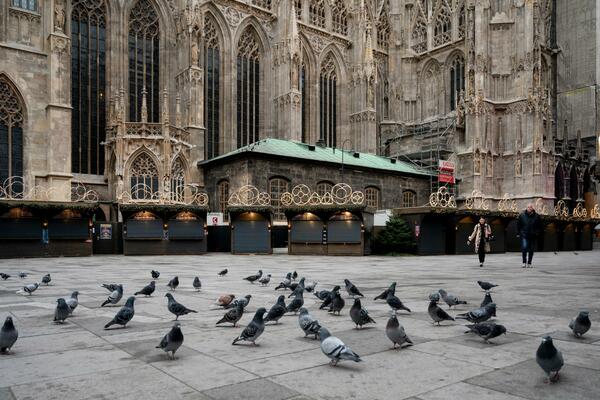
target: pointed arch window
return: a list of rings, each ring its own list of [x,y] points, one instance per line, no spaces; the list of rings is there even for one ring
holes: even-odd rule
[[[402,207],[415,207],[416,205],[416,193],[413,191],[409,190],[405,190],[402,195]]]
[[[242,147],[259,140],[260,90],[260,61],[261,53],[256,34],[250,27],[241,36],[238,43],[237,68],[237,148]]]
[[[100,175],[104,173],[104,150],[101,144],[105,139],[106,123],[105,104],[106,83],[106,7],[104,1],[97,1],[75,0],[72,5],[71,20],[71,100],[72,104],[71,123],[71,169],[73,173],[93,174]]]
[[[465,87],[465,67],[464,58],[461,56],[457,56],[450,65],[449,74],[450,72],[450,108],[452,111],[456,109],[459,99],[460,93],[464,91]]]
[[[379,48],[387,50],[389,48],[390,34],[391,29],[388,16],[387,7],[384,7],[378,20],[376,25],[377,33],[377,43]]]
[[[297,15],[298,20],[302,20],[302,11],[303,1],[305,0],[294,0],[294,3]]]
[[[303,143],[308,143],[309,139],[310,110],[309,78],[307,65],[306,64],[307,56],[304,52],[299,68],[299,86],[301,93],[302,98],[301,105],[301,138]]]
[[[170,181],[171,200],[179,202],[183,202],[185,193],[185,169],[183,161],[178,157],[173,164],[171,171],[171,183]]]
[[[451,16],[450,8],[446,2],[442,0],[435,18],[433,44],[434,48],[450,42],[451,40],[452,29]]]
[[[130,172],[130,176],[131,198],[134,200],[146,200],[157,199],[159,190],[158,169],[155,163],[148,153],[142,152],[135,159],[131,165]]]
[[[348,35],[348,13],[346,8],[342,0],[335,0],[331,8],[333,31],[339,34],[344,35]]]
[[[417,18],[413,27],[411,35],[411,48],[417,53],[424,53],[427,49],[427,24],[425,16],[422,11],[423,10],[419,9]]]
[[[272,1],[270,0],[252,0],[252,4],[268,10],[271,10],[271,5]]]
[[[224,221],[228,220],[227,208],[229,196],[229,180],[222,180],[217,184],[218,192],[217,194],[218,198],[218,208],[219,212],[223,213],[223,217]]]
[[[206,16],[204,22],[204,48],[205,78],[206,76],[205,86],[204,119],[206,128],[205,141],[205,158],[208,159],[216,157],[220,154],[220,93],[221,62],[220,51],[220,44],[216,25],[212,18]]]
[[[309,11],[310,23],[317,26],[321,28],[325,28],[326,21],[325,12],[325,0],[310,0]]]
[[[23,144],[24,110],[23,105],[21,100],[9,81],[5,76],[0,75],[0,186],[10,177],[23,177]],[[23,193],[22,179],[16,179],[9,188],[13,193],[8,193],[4,194],[13,197]]]
[[[15,7],[34,12],[37,12],[37,0],[13,0],[11,1],[12,7]]]
[[[379,209],[381,204],[380,194],[380,190],[378,188],[374,187],[367,187],[365,190],[365,202],[368,207],[373,207],[371,208]]]
[[[322,63],[320,74],[319,88],[320,88],[319,102],[320,112],[320,140],[330,147],[335,147],[337,142],[337,84],[338,80],[335,63],[332,55],[330,53]]]
[[[271,205],[273,208],[273,217],[275,221],[281,221],[286,219],[285,214],[281,208],[281,195],[289,190],[289,183],[286,179],[280,178],[271,178],[269,181],[269,192],[271,199]]]
[[[460,4],[458,8],[458,35],[459,39],[463,39],[465,36],[466,23],[465,4],[464,0],[461,0]]]
[[[331,193],[334,184],[328,181],[322,181],[317,184],[316,191],[317,194],[322,197],[326,195],[327,193]]]
[[[130,13],[129,22],[128,47],[129,59],[129,120],[134,121],[141,121],[143,114],[147,111],[148,122],[159,122],[159,97],[160,93],[159,66],[160,30],[158,16],[155,9],[149,0],[138,0]],[[146,89],[147,110],[142,111],[142,93]]]

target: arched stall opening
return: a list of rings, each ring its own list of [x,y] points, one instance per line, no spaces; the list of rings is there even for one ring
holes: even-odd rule
[[[230,211],[231,241],[231,250],[232,254],[272,254],[271,235],[271,212],[245,211]]]
[[[334,214],[329,217],[326,224],[327,252],[328,255],[364,255],[364,227],[362,218],[359,214],[348,211],[341,211]]]
[[[327,240],[325,226],[324,222],[321,217],[311,212],[303,212],[295,215],[288,220],[288,254],[316,255],[323,255],[327,254]]]

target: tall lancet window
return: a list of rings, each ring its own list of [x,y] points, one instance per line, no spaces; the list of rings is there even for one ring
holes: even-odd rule
[[[462,56],[456,56],[450,65],[450,108],[452,111],[455,110],[458,103],[461,91],[464,91],[465,87],[465,77],[464,79],[465,71],[464,60]]]
[[[260,48],[256,37],[256,33],[249,27],[241,36],[238,44],[237,67],[237,147],[239,148],[259,140],[260,92]]]
[[[301,93],[302,98],[301,107],[301,135],[303,143],[308,143],[309,139],[309,114],[310,116],[309,106],[310,102],[309,97],[309,82],[308,71],[306,63],[306,57],[307,56],[303,55],[302,61],[299,67],[299,86]]]
[[[331,10],[332,18],[332,23],[334,32],[344,35],[347,35],[348,31],[348,13],[346,8],[342,0],[337,0],[333,2]]]
[[[18,95],[11,84],[5,76],[0,75],[0,186],[10,177],[23,177],[23,140],[24,112],[22,100]],[[14,198],[23,192],[22,178],[18,178],[7,188],[10,192],[5,194]]]
[[[147,94],[147,114],[148,122],[159,122],[159,99],[160,91],[159,68],[159,41],[160,31],[158,15],[149,0],[139,0],[130,12],[129,23],[128,50],[129,54],[129,120],[134,121],[142,121],[142,93],[145,88]]]
[[[328,147],[335,147],[337,143],[337,83],[338,79],[335,62],[332,55],[330,53],[324,60],[321,66],[319,86],[320,88],[319,105],[320,109],[320,140],[325,142]]]
[[[106,85],[106,9],[104,1],[74,0],[72,5],[71,20],[71,96],[72,102],[71,125],[71,169],[73,173],[93,174],[100,175],[104,173],[104,150],[101,144],[105,139],[106,123],[106,105],[105,101]]]
[[[218,37],[216,25],[212,19],[207,16],[204,23],[204,39],[205,73],[206,79],[205,84],[204,119],[206,128],[205,159],[213,158],[219,155],[220,131],[220,67],[221,63],[219,37]]]

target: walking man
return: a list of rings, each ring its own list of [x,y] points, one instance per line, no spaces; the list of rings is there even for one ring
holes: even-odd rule
[[[533,204],[531,203],[527,206],[526,210],[521,213],[518,218],[518,234],[520,237],[521,242],[522,260],[523,263],[522,268],[532,268],[532,261],[534,250],[536,246],[537,236],[541,229],[541,220],[539,216],[535,211]]]

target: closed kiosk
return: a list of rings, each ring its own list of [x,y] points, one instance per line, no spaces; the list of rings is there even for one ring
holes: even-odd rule
[[[288,232],[289,236],[288,243],[288,254],[311,255],[323,255],[327,254],[327,242],[325,225],[322,219],[316,214],[309,212],[296,214],[288,221]]]
[[[362,219],[356,214],[349,211],[343,211],[333,215],[328,219],[326,227],[327,231],[327,255],[364,255],[364,232]]]
[[[237,211],[230,211],[231,243],[231,252],[234,254],[272,254],[271,235],[271,215],[270,210],[252,211],[239,210]]]

